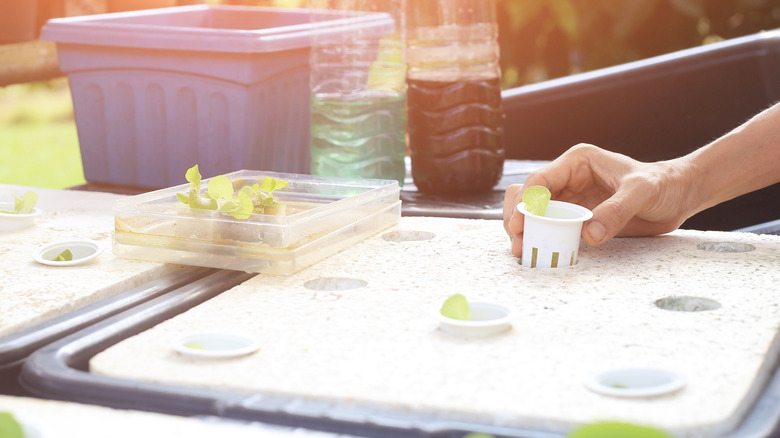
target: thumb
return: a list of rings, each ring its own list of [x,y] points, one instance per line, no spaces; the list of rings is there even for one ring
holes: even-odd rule
[[[634,217],[641,209],[644,197],[637,193],[632,193],[629,191],[619,191],[593,209],[593,218],[585,224],[582,235],[584,240],[591,246],[597,246],[606,242],[618,234]]]

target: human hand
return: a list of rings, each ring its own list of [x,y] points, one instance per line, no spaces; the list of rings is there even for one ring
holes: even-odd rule
[[[582,237],[589,245],[597,246],[617,235],[626,236],[638,236],[653,235],[673,231],[694,212],[687,197],[693,176],[684,159],[652,163],[642,163],[623,155],[601,149],[593,145],[581,144],[571,148],[548,165],[530,175],[522,186],[518,184],[509,186],[505,194],[503,217],[505,229],[511,239],[511,251],[516,257],[521,257],[524,217],[516,208],[526,188],[535,185],[546,186],[550,191],[553,199],[574,203],[593,210],[593,218],[583,226]]]

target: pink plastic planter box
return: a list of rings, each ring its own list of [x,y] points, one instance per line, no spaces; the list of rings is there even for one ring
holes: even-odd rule
[[[345,21],[367,23],[385,18],[376,14],[312,24],[307,10],[230,6],[197,5],[49,20],[43,29],[42,39],[57,41],[60,68],[69,78],[85,176],[88,181],[139,187],[158,188],[183,183],[186,169],[198,163],[204,178],[241,169],[250,169],[297,173],[309,173],[309,51],[312,32],[329,32]]]

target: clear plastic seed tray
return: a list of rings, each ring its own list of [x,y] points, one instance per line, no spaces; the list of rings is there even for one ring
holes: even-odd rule
[[[127,258],[280,275],[290,275],[399,222],[401,212],[400,189],[396,181],[335,178],[294,174],[242,170],[225,175],[233,182],[234,189],[261,182],[266,176],[289,181],[288,187],[273,192],[274,201],[286,204],[286,213],[282,215],[252,214],[248,219],[236,219],[225,212],[193,209],[177,200],[176,193],[189,193],[190,185],[185,184],[115,201],[115,228],[113,248],[115,254]],[[201,181],[201,191],[206,189],[209,179]]]

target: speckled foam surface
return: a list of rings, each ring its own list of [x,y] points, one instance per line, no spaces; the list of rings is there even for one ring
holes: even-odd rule
[[[209,419],[200,419],[181,417],[136,411],[113,409],[89,405],[19,397],[0,396],[0,412],[9,412],[22,425],[29,438],[129,438],[148,437],[171,438],[175,437],[204,438],[226,437],[235,438],[327,438],[333,435],[302,430],[271,428],[266,426],[219,422]]]
[[[500,222],[441,218],[403,218],[400,224],[291,277],[258,276],[191,310],[116,345],[91,359],[93,373],[150,381],[256,391],[359,407],[375,411],[412,412],[424,418],[450,419],[564,433],[579,424],[600,420],[621,420],[663,428],[681,437],[713,436],[731,431],[745,416],[772,372],[779,345],[777,334],[780,321],[780,236],[679,230],[666,236],[613,240],[597,249],[582,245],[578,266],[550,271],[523,267],[509,252],[509,244]],[[495,302],[515,309],[511,330],[491,337],[472,339],[454,337],[440,330],[434,314],[442,302],[452,293],[464,293],[470,300]],[[582,384],[591,374],[616,368],[648,366],[671,370],[687,377],[687,386],[675,393],[652,398],[628,399],[599,395]],[[190,333],[220,331],[245,333],[259,341],[260,350],[249,356],[218,361],[186,358],[173,351],[169,343]],[[708,297],[721,305],[715,310],[687,312],[660,309],[655,301],[670,296]],[[736,249],[747,244],[755,248],[747,252],[714,252],[707,248]],[[341,278],[333,281],[315,281],[324,278]],[[311,287],[330,283],[330,288]]]
[[[115,257],[111,250],[111,235],[114,225],[112,207],[114,202],[120,195],[92,192],[44,189],[5,185],[0,185],[0,200],[12,202],[11,192],[20,196],[29,189],[40,196],[37,205],[43,212],[33,227],[15,231],[0,231],[0,279],[0,338],[78,309],[133,287],[144,282],[181,268],[181,266],[126,260]],[[104,249],[101,255],[90,263],[68,267],[53,267],[34,262],[32,252],[40,246],[52,242],[72,239],[91,239],[99,243]]]

